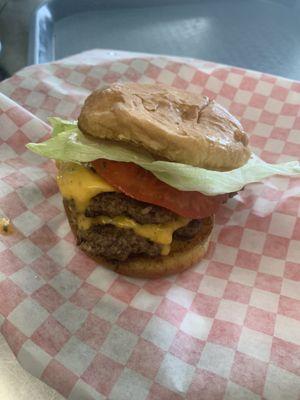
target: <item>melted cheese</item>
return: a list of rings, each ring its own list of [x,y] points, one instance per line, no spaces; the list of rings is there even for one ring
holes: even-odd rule
[[[161,255],[168,255],[170,253],[171,247],[170,245],[162,245],[161,251]]]
[[[67,200],[73,199],[77,208],[78,212],[84,212],[88,205],[91,198],[102,192],[112,192],[116,190],[105,181],[97,174],[79,164],[71,163],[61,163],[59,167],[59,172],[57,178],[57,182],[60,190],[64,198],[69,199]]]
[[[77,217],[77,222],[79,229],[86,230],[95,224],[111,224],[119,228],[132,229],[136,234],[161,245],[161,254],[165,255],[169,254],[172,241],[172,237],[175,230],[186,225],[190,220],[179,216],[175,221],[162,224],[140,224],[131,219],[124,216],[118,216],[113,218],[106,216],[100,216],[93,218],[85,217],[84,213],[91,199],[99,193],[117,191],[105,181],[97,174],[82,165],[74,163],[60,163],[57,165],[59,172],[57,178],[58,185],[63,197],[69,200],[74,200],[76,208],[78,212]]]
[[[172,237],[175,230],[187,224],[189,220],[185,218],[178,218],[177,220],[162,224],[140,224],[136,222],[132,219],[122,216],[118,216],[113,218],[106,216],[100,216],[93,218],[88,218],[82,214],[79,215],[77,220],[79,228],[84,230],[89,229],[92,225],[97,224],[111,224],[119,228],[131,229],[137,234],[159,244],[166,245],[170,245],[172,241]],[[163,251],[167,251],[167,247],[166,249]]]

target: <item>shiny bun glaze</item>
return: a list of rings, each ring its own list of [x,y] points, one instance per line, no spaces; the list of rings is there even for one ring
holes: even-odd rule
[[[146,84],[128,83],[126,84],[115,84],[106,89],[93,92],[86,100],[78,120],[79,127],[84,133],[95,137],[127,142],[140,146],[152,153],[155,157],[208,169],[224,171],[237,168],[245,164],[251,155],[248,146],[248,138],[239,121],[220,105],[207,97],[187,92],[163,85],[155,84]]]

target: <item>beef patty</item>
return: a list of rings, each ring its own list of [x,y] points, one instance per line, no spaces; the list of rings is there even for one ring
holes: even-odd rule
[[[91,229],[78,231],[78,243],[81,248],[94,256],[102,256],[108,259],[113,260],[124,261],[131,255],[135,255],[142,254],[154,257],[161,254],[161,245],[160,245],[149,240],[134,233],[134,230],[119,228],[112,225],[95,225],[90,228]]]
[[[71,223],[76,227],[78,245],[94,257],[101,256],[111,260],[122,261],[126,260],[130,256],[142,254],[147,255],[152,257],[160,255],[162,246],[146,238],[136,234],[132,229],[119,228],[111,224],[103,225],[99,224],[93,225],[87,230],[80,230],[77,226],[77,216],[74,201],[64,201],[69,210]],[[114,193],[103,193],[94,197],[87,208],[85,214],[88,217],[95,217],[101,215],[107,215],[111,217],[122,215],[130,217],[140,224],[156,224],[169,222],[177,218],[176,214],[161,207],[137,201],[121,193]],[[191,220],[187,225],[178,229],[174,233],[174,238],[182,240],[188,240],[193,238],[201,229],[201,220]]]
[[[116,192],[109,192],[105,193],[102,193],[92,198],[86,210],[85,215],[88,217],[95,217],[101,215],[107,215],[111,217],[122,215],[133,219],[140,224],[154,224],[170,222],[176,218],[176,214],[162,207],[139,201],[129,197],[122,193]]]

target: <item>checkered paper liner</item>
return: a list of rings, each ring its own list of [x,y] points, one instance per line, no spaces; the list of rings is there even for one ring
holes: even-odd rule
[[[195,60],[95,50],[49,64],[28,67],[0,84],[0,179],[0,206],[3,214],[11,218],[17,230],[14,235],[0,237],[0,295],[1,331],[23,367],[56,389],[65,397],[72,400],[108,399],[115,400],[148,400],[281,399],[300,400],[300,180],[276,177],[267,180],[264,184],[252,184],[218,211],[212,242],[204,260],[183,274],[153,281],[127,278],[98,266],[77,249],[63,210],[61,198],[56,187],[54,163],[25,150],[26,142],[43,140],[49,133],[46,117],[52,115],[76,119],[85,97],[93,90],[118,81],[161,82],[214,98],[239,118],[248,132],[253,150],[269,162],[289,161],[300,157],[300,83],[256,72]]]

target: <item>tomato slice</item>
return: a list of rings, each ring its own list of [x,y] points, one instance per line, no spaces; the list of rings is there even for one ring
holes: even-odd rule
[[[228,199],[228,195],[207,196],[199,192],[191,191],[181,191],[172,187],[156,178],[152,173],[133,163],[120,162],[101,159],[91,162],[97,173],[116,189],[137,200],[157,205],[166,208],[183,217],[195,219],[204,218],[210,216],[216,212],[220,205]]]

